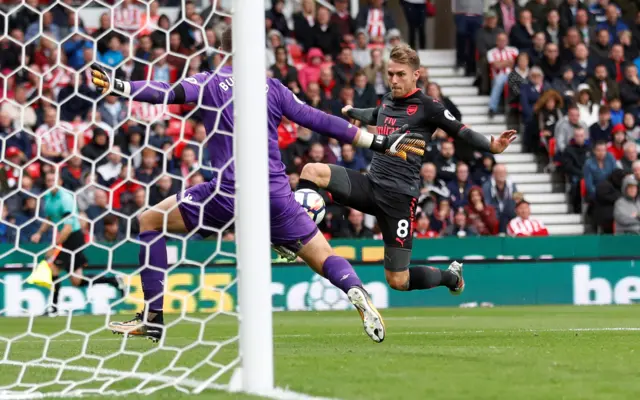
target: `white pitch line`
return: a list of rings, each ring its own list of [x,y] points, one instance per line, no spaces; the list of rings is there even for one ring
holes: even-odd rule
[[[126,379],[137,379],[150,382],[150,381],[165,383],[175,380],[173,385],[188,387],[194,389],[199,387],[206,382],[193,379],[176,376],[161,375],[152,373],[127,372],[110,369],[88,367],[51,363],[29,363],[8,360],[0,362],[0,365],[24,366],[49,369],[59,369],[64,368],[65,371],[85,372],[93,374],[111,376]],[[78,390],[67,393],[44,393],[40,392],[28,393],[13,392],[7,393],[0,392],[2,400],[19,400],[66,397],[85,397],[95,393],[88,393],[86,388],[85,390]],[[339,400],[337,399],[318,397],[292,391],[285,388],[276,388],[268,391],[255,394],[263,397],[278,400]],[[209,389],[228,391],[228,385],[222,385],[213,383],[209,383],[206,388]],[[112,391],[108,391],[108,396],[119,396],[118,392]],[[94,395],[103,395],[98,392]]]
[[[515,333],[522,332],[593,332],[620,331],[640,331],[640,327],[603,327],[599,328],[543,328],[537,329],[533,328],[527,329],[501,329],[471,330],[416,331],[405,331],[392,333],[393,336],[410,336],[433,335],[468,334],[474,334],[495,332],[498,333],[511,332]],[[52,339],[51,342],[83,342],[86,340],[93,342],[122,341],[124,338],[91,338],[87,339]],[[324,334],[325,337],[339,337],[364,336],[364,333],[358,332],[346,332],[342,333],[332,333]],[[303,338],[316,336],[315,334],[276,334],[273,338]],[[30,343],[42,343],[42,340],[20,340],[17,344]],[[187,339],[185,338],[173,338],[176,339]]]

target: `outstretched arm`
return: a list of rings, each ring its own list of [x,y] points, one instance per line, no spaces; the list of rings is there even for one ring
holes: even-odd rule
[[[100,91],[102,93],[111,91],[117,95],[129,97],[136,101],[145,102],[155,104],[164,104],[166,99],[166,104],[182,104],[196,102],[200,95],[200,91],[210,75],[208,72],[199,73],[190,77],[185,79],[173,88],[172,85],[164,82],[150,81],[125,81],[118,79],[111,80],[105,70],[95,64],[92,69],[93,82]]]
[[[516,137],[516,131],[510,130],[503,132],[497,140],[493,137],[489,140],[483,134],[476,132],[460,122],[439,102],[432,100],[428,100],[432,102],[425,104],[426,114],[429,118],[426,123],[442,130],[447,133],[450,137],[458,137],[464,140],[475,148],[479,150],[496,154],[503,152]]]
[[[276,87],[278,91],[279,101],[284,116],[296,123],[321,134],[334,138],[343,143],[350,143],[358,147],[368,148],[374,151],[406,159],[408,152],[422,156],[424,152],[425,143],[422,137],[414,134],[406,133],[406,129],[402,129],[387,136],[373,134],[364,129],[360,129],[344,119],[330,115],[309,106],[300,100],[287,88],[278,82]]]
[[[379,108],[374,108],[358,109],[348,105],[342,109],[342,113],[347,116],[351,118],[359,121],[367,125],[376,125],[377,121],[378,112]]]

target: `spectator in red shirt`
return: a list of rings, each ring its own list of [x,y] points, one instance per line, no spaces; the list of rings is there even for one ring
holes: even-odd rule
[[[384,4],[384,0],[370,0],[370,6],[366,6],[360,7],[356,22],[358,28],[365,28],[373,43],[383,44],[386,33],[390,30],[396,27],[395,23],[391,14]]]
[[[618,124],[613,127],[612,134],[612,141],[608,143],[607,147],[607,151],[613,155],[616,161],[618,161],[622,159],[624,155],[624,145],[626,141],[626,130],[623,124]]]
[[[468,199],[469,197],[468,204],[464,207],[468,217],[469,222],[474,226],[480,235],[496,235],[499,231],[499,221],[494,207],[490,205],[485,204],[482,187],[477,186],[473,186],[469,192]]]
[[[278,145],[280,150],[284,150],[290,146],[295,141],[297,137],[297,125],[285,117],[283,116],[280,124],[278,128]]]
[[[489,111],[491,116],[497,111],[500,99],[502,95],[503,89],[508,80],[508,77],[515,63],[516,58],[520,52],[516,47],[509,46],[508,37],[506,33],[500,33],[497,37],[496,47],[490,50],[487,54],[487,60],[492,71],[493,77],[491,95],[489,105]]]
[[[132,201],[135,191],[142,187],[132,179],[134,179],[134,173],[132,168],[127,165],[123,165],[118,178],[110,187],[112,191],[112,208],[118,210],[125,204]]]
[[[507,233],[511,236],[519,237],[536,236],[548,236],[549,232],[542,222],[536,219],[530,217],[530,204],[525,200],[521,200],[516,207],[516,217],[510,221],[507,227]]]
[[[439,233],[431,228],[430,224],[430,220],[428,216],[422,212],[417,213],[415,227],[413,236],[416,238],[435,238],[439,237]]]
[[[625,78],[625,69],[628,64],[625,60],[624,47],[620,44],[614,44],[611,49],[609,60],[609,75],[618,83],[622,82]]]
[[[327,66],[321,69],[319,84],[322,94],[325,99],[329,99],[336,98],[340,87],[334,78],[333,72],[331,68]]]
[[[318,82],[320,78],[321,70],[324,59],[324,55],[321,49],[317,48],[311,48],[307,55],[307,64],[300,70],[299,77],[299,81],[303,91],[306,91],[309,83],[314,82]]]

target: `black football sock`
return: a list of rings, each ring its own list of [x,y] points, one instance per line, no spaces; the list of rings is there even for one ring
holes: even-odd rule
[[[93,285],[98,284],[108,284],[116,288],[118,288],[118,283],[115,277],[109,277],[101,276],[103,277],[95,278],[93,281]],[[85,279],[82,279],[81,282],[78,286],[81,287],[85,287],[89,285],[89,280],[93,279],[93,277],[91,276],[84,276]]]
[[[61,286],[61,282],[59,281],[54,284],[53,302],[53,306],[56,311],[58,307],[59,292],[60,294]],[[53,276],[52,278],[54,282],[58,280],[60,278],[57,276]]]
[[[317,184],[316,184],[312,181],[305,179],[300,179],[297,187],[296,190],[305,189],[310,189],[319,192],[319,188]]]
[[[118,288],[118,282],[116,278],[112,276],[102,276],[93,280],[93,284],[107,284],[112,286],[116,288]],[[87,277],[90,279],[93,277]]]
[[[429,289],[440,286],[444,286],[454,290],[458,282],[458,277],[450,271],[432,267],[420,266],[409,268],[410,279],[409,277],[409,286],[408,290],[420,290]]]

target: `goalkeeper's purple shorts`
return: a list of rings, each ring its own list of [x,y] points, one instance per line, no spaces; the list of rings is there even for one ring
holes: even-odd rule
[[[229,228],[234,217],[234,205],[235,199],[233,195],[228,195],[217,191],[216,182],[212,181],[196,185],[184,191],[177,194],[179,209],[186,227],[191,232],[195,231],[205,237],[217,232],[221,234],[223,230]],[[281,245],[296,253],[314,237],[318,231],[317,227],[304,210],[301,205],[297,203],[292,192],[288,192],[281,197],[270,197],[271,233],[271,243],[275,245]],[[200,221],[202,213],[202,224]]]

